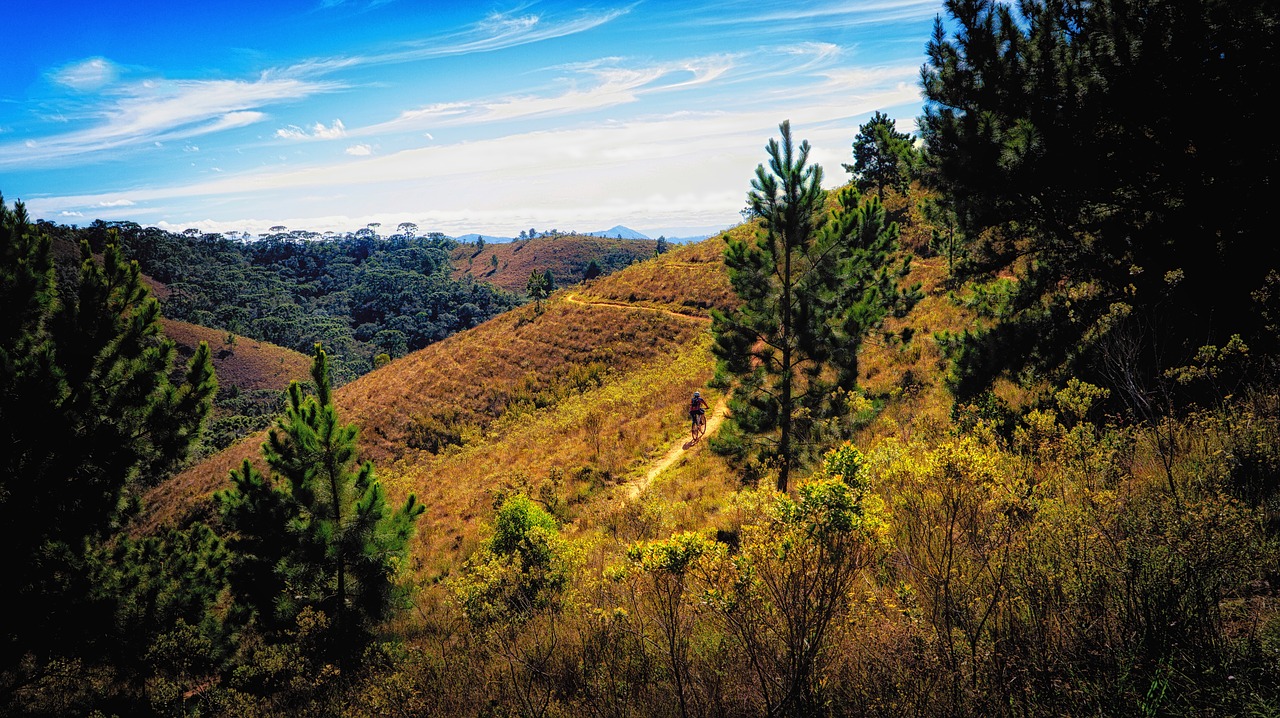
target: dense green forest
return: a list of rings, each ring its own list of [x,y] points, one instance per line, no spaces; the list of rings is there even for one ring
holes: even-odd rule
[[[129,225],[71,228],[31,222],[22,203],[0,206],[0,527],[7,604],[0,639],[0,711],[6,715],[305,716],[1278,716],[1280,705],[1280,247],[1271,238],[1269,197],[1280,165],[1280,136],[1266,130],[1266,98],[1280,67],[1280,8],[1270,0],[945,0],[920,73],[925,108],[914,137],[881,112],[851,133],[851,182],[829,191],[807,145],[784,120],[749,181],[747,221],[711,241],[639,262],[579,293],[558,293],[485,322],[517,299],[450,272],[446,238],[356,236],[321,242],[182,237]],[[269,435],[234,461],[176,473],[197,447],[218,390],[207,343],[183,362],[158,327],[161,312],[305,350],[313,358],[310,385],[294,382]],[[414,358],[478,335],[472,349],[515,358],[407,406],[400,402]],[[686,419],[655,419],[695,387],[713,399],[706,444],[685,440]],[[448,404],[460,386],[488,382],[487,404],[467,414]],[[431,342],[429,348],[337,390],[337,379]],[[388,447],[396,423],[449,440]],[[371,440],[339,413],[342,398],[378,428]],[[79,265],[57,267],[53,243],[78,241]],[[143,497],[189,506],[149,522]],[[163,306],[146,288],[143,271],[168,287]]]
[[[458,243],[437,233],[419,236],[409,231],[381,238],[368,228],[352,234],[313,238],[306,232],[280,232],[247,241],[195,232],[176,234],[132,223],[96,221],[83,229],[42,223],[40,230],[76,245],[85,239],[95,251],[101,251],[113,230],[125,257],[138,262],[143,273],[163,284],[169,293],[162,303],[165,316],[244,335],[306,353],[319,341],[332,352],[335,379],[343,383],[373,368],[376,356],[399,357],[519,304],[521,298],[469,277],[452,279],[450,253]]]

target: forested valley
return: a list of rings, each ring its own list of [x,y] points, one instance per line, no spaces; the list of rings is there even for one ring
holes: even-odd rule
[[[191,231],[180,235],[133,223],[97,221],[83,228],[41,223],[41,230],[75,248],[85,240],[93,251],[101,252],[113,231],[124,257],[137,262],[143,274],[164,285],[164,316],[254,338],[309,354],[315,343],[323,343],[336,357],[333,372],[341,383],[370,371],[379,355],[386,361],[473,326],[520,303],[522,298],[482,282],[453,279],[450,253],[459,243],[436,232],[420,236],[407,226],[384,238],[371,229],[327,237],[304,231],[279,231],[245,240]]]

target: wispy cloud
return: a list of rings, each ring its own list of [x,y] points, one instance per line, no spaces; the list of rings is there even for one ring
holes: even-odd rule
[[[88,91],[95,90],[112,83],[119,77],[118,67],[103,57],[94,57],[65,65],[52,72],[49,77],[55,82],[78,91]]]
[[[372,154],[372,148],[369,144],[360,143],[346,148],[345,153],[352,156],[367,156]]]
[[[53,164],[66,163],[89,153],[190,138],[246,126],[264,120],[267,115],[256,108],[338,89],[336,83],[307,81],[296,79],[264,77],[254,81],[219,80],[207,81],[183,80],[147,80],[116,89],[104,96],[90,113],[90,127],[18,143],[0,144],[0,166],[19,164]]]
[[[288,170],[242,172],[197,183],[137,190],[128,195],[139,203],[130,216],[145,217],[152,203],[183,201],[188,198],[254,197],[262,214],[287,197],[298,212],[304,196],[329,191],[332,177],[342,177],[340,204],[351,218],[415,208],[419,218],[445,232],[481,231],[498,234],[533,224],[588,229],[619,223],[644,226],[689,226],[717,221],[727,226],[737,220],[754,167],[765,159],[763,149],[782,119],[791,119],[799,137],[812,141],[814,161],[826,166],[830,183],[844,180],[838,163],[849,160],[849,146],[859,118],[875,109],[911,101],[915,91],[909,85],[851,96],[846,92],[858,78],[843,77],[829,86],[840,95],[797,99],[782,115],[776,102],[737,112],[680,112],[666,116],[565,129],[524,132],[487,139],[429,146],[378,155],[371,147],[339,162]],[[26,202],[32,212],[83,211],[117,195],[35,198]],[[345,228],[328,224],[335,199],[315,200],[310,219],[294,219],[287,223],[317,230]],[[245,221],[229,216],[226,223],[201,225],[211,230],[231,229]]]
[[[727,12],[700,18],[700,22],[713,26],[746,25],[772,25],[776,31],[820,23],[827,29],[933,17],[941,11],[940,3],[935,0],[845,0],[821,4],[798,5],[792,2],[754,3],[750,14]]]
[[[459,32],[445,33],[400,43],[386,51],[306,60],[275,71],[281,76],[292,77],[324,76],[339,70],[363,66],[402,63],[437,58],[495,51],[568,36],[592,30],[628,13],[631,7],[598,12],[586,12],[567,18],[542,16],[533,14],[493,13]]]
[[[687,89],[713,82],[734,67],[733,57],[721,55],[629,68],[620,65],[617,58],[560,67],[579,76],[568,83],[571,87],[541,94],[526,94],[479,100],[439,103],[404,111],[394,119],[353,130],[351,134],[365,136],[400,131],[572,115],[637,102],[643,95]]]

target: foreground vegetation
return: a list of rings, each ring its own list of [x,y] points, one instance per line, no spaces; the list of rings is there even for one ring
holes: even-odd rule
[[[923,154],[878,114],[855,139],[854,183],[837,193],[780,194],[723,237],[675,250],[499,315],[330,391],[322,370],[312,399],[296,384],[275,436],[259,434],[175,475],[215,392],[207,343],[178,373],[140,276],[110,244],[96,261],[86,245],[75,283],[54,282],[49,240],[16,209],[0,208],[7,329],[0,336],[0,423],[11,446],[49,449],[12,452],[0,507],[12,551],[5,569],[26,621],[6,623],[0,696],[5,714],[231,715],[810,716],[1264,716],[1280,714],[1280,545],[1280,417],[1272,286],[1280,266],[1265,247],[1236,275],[1227,266],[1261,238],[1263,204],[1239,204],[1232,216],[1197,212],[1198,187],[1257,192],[1274,174],[1275,140],[1259,137],[1246,158],[1199,132],[1169,137],[1169,125],[1115,96],[1134,67],[1145,68],[1164,90],[1199,66],[1186,92],[1204,93],[1230,72],[1271,72],[1278,15],[1262,2],[1021,4],[1027,15],[983,0],[953,0],[945,5],[959,32],[938,31],[928,49]],[[879,268],[846,305],[823,257],[848,261],[853,234],[823,233],[809,264],[822,281],[790,283],[762,253],[853,219],[870,223],[867,255],[841,277]],[[717,442],[688,443],[682,408],[693,389],[762,415],[735,423]],[[726,316],[778,347],[801,341],[808,360],[788,379],[752,380],[753,361],[776,362],[774,354],[726,330]],[[1088,151],[1108,156],[1103,197],[1059,171],[1074,160],[1077,135]],[[776,299],[782,286],[858,330],[849,337]],[[782,382],[839,388],[839,402],[785,402]],[[1102,113],[1122,139],[1072,124]],[[836,356],[830,341],[861,343],[856,356]],[[98,327],[96,342],[76,342],[74,327]],[[1222,102],[1252,103],[1256,85]],[[786,419],[804,442],[781,442]],[[264,445],[271,482],[254,467]],[[779,183],[796,163],[775,160]],[[771,196],[762,167],[756,197]],[[50,437],[76,436],[70,452]]]

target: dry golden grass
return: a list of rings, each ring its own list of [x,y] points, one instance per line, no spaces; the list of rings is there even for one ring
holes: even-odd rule
[[[860,357],[861,385],[868,394],[886,399],[884,410],[860,435],[859,444],[868,444],[875,439],[890,436],[906,439],[919,432],[940,432],[950,425],[951,395],[944,383],[947,362],[933,336],[938,331],[958,332],[975,327],[978,320],[974,313],[958,305],[951,296],[946,284],[947,272],[945,258],[914,258],[905,284],[920,283],[923,297],[904,318],[888,318],[882,332],[865,338]],[[909,328],[913,334],[910,342],[900,342],[903,328]]]
[[[492,518],[494,498],[504,491],[523,490],[555,507],[569,535],[588,540],[607,556],[616,554],[630,541],[663,536],[677,530],[737,528],[732,498],[741,479],[701,441],[655,479],[636,500],[628,500],[628,484],[640,478],[673,447],[689,440],[685,402],[700,387],[714,404],[720,394],[705,387],[714,371],[707,307],[729,307],[734,302],[722,262],[723,240],[717,237],[645,261],[586,285],[560,291],[544,303],[541,315],[529,304],[394,362],[339,389],[335,395],[343,420],[360,424],[362,456],[373,460],[393,502],[415,492],[427,507],[414,545],[411,572],[422,586],[452,574],[481,538],[484,523]],[[909,324],[917,330],[914,341],[905,347],[872,338],[864,347],[863,368],[868,391],[887,400],[883,413],[863,433],[860,444],[948,425],[950,400],[942,381],[942,360],[930,332],[941,329],[961,330],[972,318],[948,299],[942,259],[916,260],[909,282],[921,282],[927,295],[906,318],[891,321],[887,329],[896,333]],[[226,485],[227,473],[247,457],[259,463],[260,434],[244,440],[156,489],[148,498],[150,526],[209,514],[208,495]],[[433,453],[408,446],[416,416],[455,416],[464,442]],[[596,363],[609,367],[599,384],[568,390],[571,369]],[[540,407],[527,399],[535,394],[551,400]],[[732,232],[753,232],[747,225]]]
[[[601,367],[605,388],[628,380],[637,372],[664,371],[691,347],[702,346],[697,355],[702,367],[695,379],[683,374],[674,378],[681,394],[670,396],[671,407],[680,405],[695,386],[709,380],[712,364],[706,349],[706,321],[638,308],[574,303],[562,291],[543,304],[541,315],[530,304],[499,316],[482,325],[397,360],[336,390],[335,399],[343,419],[361,426],[361,454],[383,468],[405,460],[424,461],[431,455],[408,446],[416,422],[425,416],[450,416],[469,433],[468,438],[495,425],[511,427],[511,418],[550,400],[572,398],[575,367]],[[157,488],[148,498],[150,524],[179,521],[191,512],[202,513],[200,506],[212,492],[224,487],[228,472],[247,458],[257,460],[264,433],[247,438]],[[572,442],[572,438],[546,434],[536,442],[548,451],[558,443]],[[647,412],[662,390],[655,393],[627,410]],[[608,422],[616,426],[621,419],[615,417]]]
[[[177,343],[179,354],[184,360],[192,355],[201,340],[209,344],[220,387],[234,386],[244,390],[274,389],[283,390],[294,380],[304,381],[309,378],[311,358],[291,349],[218,330],[162,317],[161,323],[165,335]],[[231,344],[227,340],[229,336],[235,337]]]
[[[543,237],[506,243],[489,243],[477,254],[474,245],[461,245],[453,251],[454,277],[461,278],[467,274],[512,292],[524,292],[531,272],[550,270],[558,286],[569,286],[582,281],[584,269],[592,259],[597,259],[603,266],[607,257],[615,258],[620,264],[643,260],[653,256],[657,240],[632,240],[579,235],[568,235],[556,237]],[[495,256],[499,260],[496,268],[492,261]]]
[[[736,299],[729,284],[722,259],[725,242],[718,236],[694,244],[678,246],[658,257],[584,284],[576,291],[583,299],[605,302],[616,302],[662,309],[684,314],[707,316],[707,309],[714,307],[724,309],[735,305]],[[734,234],[754,231],[746,225],[729,230]]]
[[[414,553],[414,573],[423,581],[431,582],[454,571],[480,536],[481,522],[490,520],[496,491],[522,490],[553,505],[561,518],[571,521],[565,529],[572,536],[607,522],[614,506],[621,502],[625,483],[639,479],[671,445],[688,441],[686,398],[710,379],[713,367],[708,351],[709,336],[700,332],[643,364],[611,374],[603,385],[540,410],[509,415],[491,425],[466,446],[450,448],[438,455],[415,451],[381,467],[380,476],[390,495],[397,499],[415,491],[428,508],[419,526]]]

